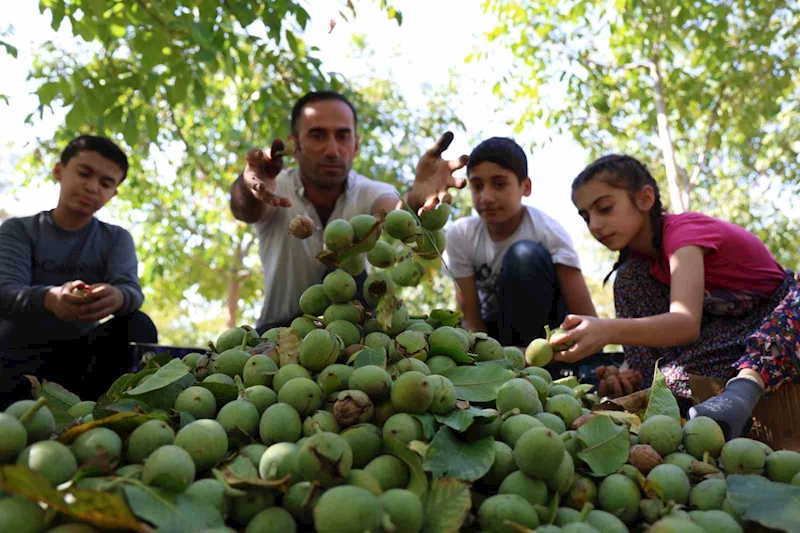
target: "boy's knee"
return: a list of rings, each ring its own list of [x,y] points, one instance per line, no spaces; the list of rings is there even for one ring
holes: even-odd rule
[[[157,344],[158,340],[158,334],[157,329],[154,323],[148,315],[141,311],[136,311],[128,315],[128,329],[130,337],[129,342]]]
[[[523,240],[515,243],[509,248],[503,261],[503,265],[505,269],[511,269],[515,271],[528,272],[539,267],[552,267],[552,259],[548,250],[541,244],[528,240]]]

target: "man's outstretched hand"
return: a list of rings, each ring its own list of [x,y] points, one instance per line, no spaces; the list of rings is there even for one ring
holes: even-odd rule
[[[289,198],[282,197],[275,194],[276,184],[275,179],[283,168],[284,143],[279,139],[273,142],[269,151],[257,149],[252,149],[246,153],[246,166],[243,176],[245,184],[254,197],[268,205],[279,207],[291,207],[291,202]]]
[[[449,147],[453,140],[454,136],[452,132],[445,132],[436,142],[420,159],[416,167],[414,184],[407,195],[407,203],[420,214],[422,211],[433,209],[439,202],[451,203],[452,199],[448,189],[452,187],[463,189],[466,185],[466,179],[453,177],[453,173],[462,168],[468,163],[469,159],[468,155],[462,155],[456,159],[446,160],[441,157],[443,152]]]

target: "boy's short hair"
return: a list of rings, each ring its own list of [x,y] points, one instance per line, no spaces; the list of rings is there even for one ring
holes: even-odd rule
[[[306,94],[296,101],[291,112],[290,123],[291,130],[294,135],[298,135],[297,126],[301,112],[305,106],[320,101],[337,100],[347,104],[353,114],[354,122],[354,126],[357,130],[358,122],[358,118],[356,110],[353,104],[347,97],[340,93],[332,90],[323,90],[319,91],[313,91]]]
[[[514,173],[522,183],[528,176],[528,171],[527,158],[523,150],[513,139],[505,137],[492,137],[482,142],[476,147],[473,150],[469,157],[469,161],[467,165],[467,172],[483,162],[489,162],[494,163]]]
[[[105,158],[117,164],[123,172],[123,176],[121,182],[125,180],[129,166],[127,157],[120,147],[106,137],[87,135],[81,135],[70,142],[62,152],[60,158],[62,165],[66,166],[71,159],[81,152],[86,151],[91,151],[96,152]]]

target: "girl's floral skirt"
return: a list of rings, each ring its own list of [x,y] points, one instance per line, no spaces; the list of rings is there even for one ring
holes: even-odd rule
[[[630,367],[643,373],[645,386],[651,382],[656,361],[673,391],[686,399],[691,395],[688,385],[689,374],[725,379],[732,378],[740,369],[751,368],[761,373],[768,395],[783,384],[800,380],[800,280],[789,270],[782,284],[772,295],[767,296],[753,292],[737,291],[706,291],[700,337],[695,343],[679,347],[655,348],[624,346],[626,360]],[[670,304],[670,288],[648,275],[649,266],[646,260],[628,259],[617,272],[613,287],[617,318],[633,318],[651,316],[668,312]]]

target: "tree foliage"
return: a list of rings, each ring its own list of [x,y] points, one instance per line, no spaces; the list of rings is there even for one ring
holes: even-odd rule
[[[275,137],[287,138],[290,113],[293,102],[308,90],[330,88],[344,92],[357,106],[363,147],[354,168],[365,175],[396,184],[402,191],[412,174],[420,146],[431,142],[443,129],[458,127],[460,122],[442,102],[442,94],[433,94],[429,109],[409,110],[395,85],[385,79],[350,80],[325,70],[315,48],[307,45],[302,35],[311,17],[298,1],[186,0],[116,2],[112,0],[40,0],[41,11],[50,13],[54,30],[68,20],[76,37],[82,40],[78,53],[49,44],[41,50],[29,76],[38,82],[39,107],[29,118],[32,122],[51,105],[67,108],[65,123],[52,136],[41,140],[32,162],[49,166],[67,141],[80,133],[102,134],[114,138],[128,150],[132,165],[129,178],[109,206],[128,222],[137,243],[147,311],[157,321],[163,342],[200,343],[227,325],[253,321],[262,304],[262,278],[252,228],[233,219],[228,206],[229,186],[243,168],[243,154],[252,147],[268,146]],[[403,16],[383,0],[380,6],[399,23]],[[349,1],[350,17],[357,14]]]
[[[605,0],[598,2],[581,0],[526,2],[515,0],[485,0],[484,8],[498,17],[498,23],[488,37],[512,53],[514,68],[496,88],[508,100],[523,104],[516,127],[537,123],[572,136],[595,157],[616,149],[643,159],[665,185],[671,211],[702,210],[747,226],[766,241],[784,264],[791,267],[798,262],[798,218],[776,212],[775,198],[785,213],[793,208],[785,197],[800,191],[800,5],[791,0],[686,2],[678,0]]]

